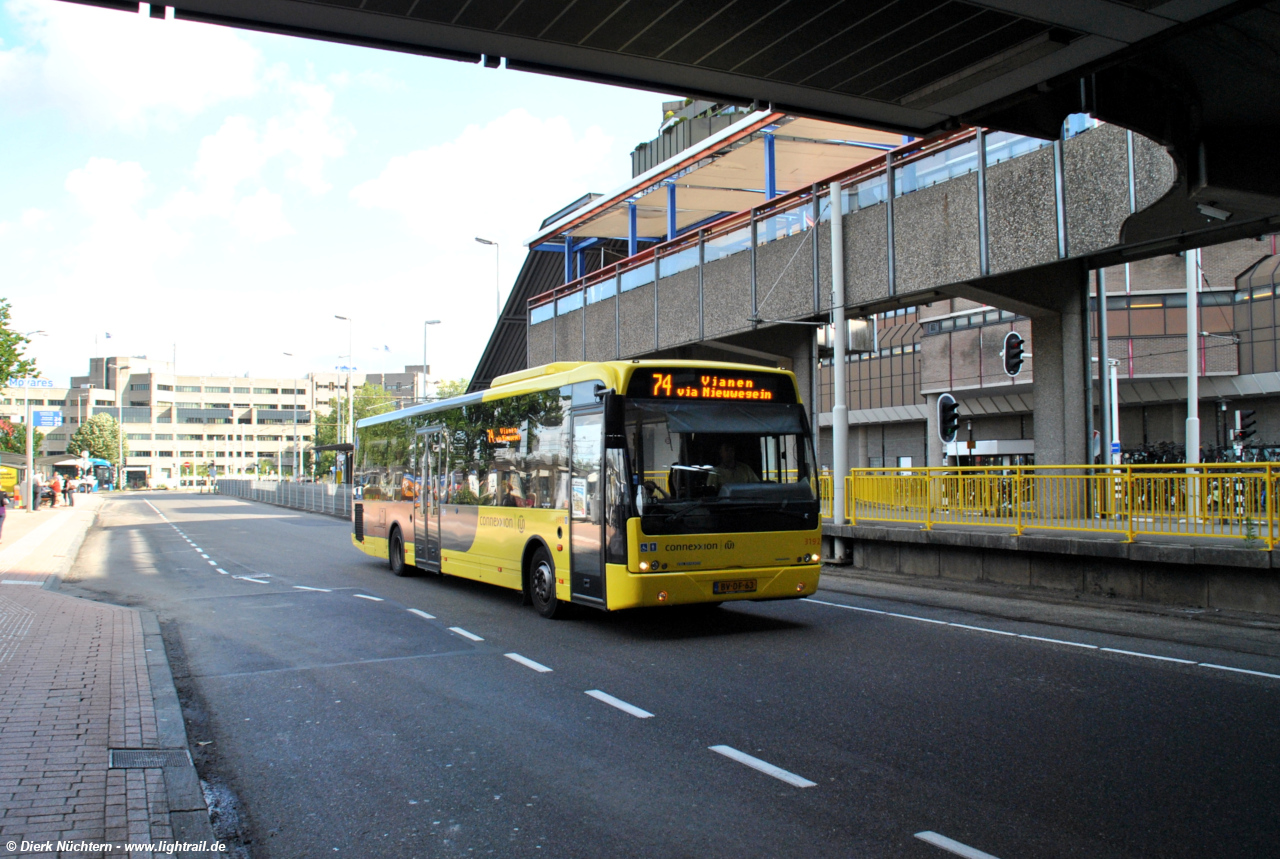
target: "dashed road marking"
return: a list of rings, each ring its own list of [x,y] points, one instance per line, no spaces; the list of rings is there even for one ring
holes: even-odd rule
[[[209,555],[204,553],[201,553],[201,557],[208,559],[209,557]]]
[[[221,568],[216,568],[218,573],[225,575],[229,575],[227,571]]]
[[[914,834],[916,838],[931,844],[956,855],[970,859],[998,859],[992,855],[932,831],[925,831]]]
[[[331,592],[331,589],[319,588],[315,587],[303,586],[299,586],[295,585],[294,588],[308,591],[325,592]]]
[[[815,787],[817,783],[726,745],[708,746],[710,750],[799,788]]]
[[[209,559],[208,563],[210,566],[214,566],[216,569],[216,561],[210,560]]]
[[[266,580],[251,577],[243,576],[234,576],[232,577],[239,580],[262,584],[270,584],[270,582]]]
[[[508,658],[516,662],[540,673],[547,673],[553,670],[546,666],[525,657],[517,653],[512,652],[503,654]]]
[[[352,594],[354,597],[372,601],[384,601],[383,598],[379,598],[374,596],[362,594]]]
[[[424,619],[431,620],[436,619],[435,616],[421,610],[413,608],[409,608],[408,611]]]
[[[947,625],[954,627],[1008,636],[1016,636],[1016,633],[1000,630],[957,623],[952,622]]]
[[[477,642],[482,641],[485,639],[459,627],[450,627],[449,630],[466,638]]]
[[[587,690],[585,694],[631,715],[637,718],[653,718],[654,714],[619,699],[613,696],[598,690]]]

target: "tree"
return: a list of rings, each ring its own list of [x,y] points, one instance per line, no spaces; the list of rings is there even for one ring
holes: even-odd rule
[[[30,344],[30,339],[13,330],[11,324],[11,312],[8,300],[0,298],[0,382],[10,378],[33,377],[38,373],[35,360],[25,357],[26,346]]]
[[[114,466],[120,465],[119,459],[120,445],[120,428],[115,418],[108,414],[97,414],[86,420],[72,435],[67,448],[68,453],[72,455],[85,455],[106,460]],[[124,442],[123,452],[128,455],[128,445]]]
[[[0,451],[18,454],[25,454],[26,448],[26,437],[27,427],[23,424],[13,424],[6,420],[0,418]],[[33,438],[33,451],[39,451],[44,439],[44,434],[36,429]]]
[[[445,399],[466,393],[468,387],[470,383],[469,379],[465,378],[460,378],[455,380],[442,381],[438,383],[437,390],[437,399]]]

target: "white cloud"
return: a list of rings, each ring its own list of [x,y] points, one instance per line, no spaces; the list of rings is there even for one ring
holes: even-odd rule
[[[28,208],[22,212],[20,222],[24,227],[33,228],[45,223],[50,218],[50,213],[44,210],[37,208]]]
[[[66,179],[65,188],[70,192],[81,209],[94,220],[109,220],[130,213],[147,192],[147,173],[138,162],[118,162],[112,159],[93,157],[84,167],[73,170]]]
[[[215,103],[253,95],[259,89],[258,70],[262,62],[258,51],[231,29],[174,20],[155,20],[143,15],[46,0],[9,0],[5,7],[32,46],[0,50],[0,97],[41,106],[60,102],[87,122],[140,132],[153,122],[169,125],[183,116],[194,116]]]
[[[259,242],[295,233],[283,214],[283,201],[280,195],[261,188],[256,194],[239,200],[230,219],[240,235],[253,241]]]
[[[454,141],[391,159],[379,177],[353,188],[352,197],[363,207],[384,209],[400,214],[410,232],[442,248],[457,247],[458,243],[473,244],[474,235],[487,235],[514,251],[543,218],[587,190],[608,190],[590,187],[601,180],[607,160],[615,156],[612,139],[594,125],[578,136],[565,118],[538,119],[523,109],[515,109],[484,126],[470,125]]]

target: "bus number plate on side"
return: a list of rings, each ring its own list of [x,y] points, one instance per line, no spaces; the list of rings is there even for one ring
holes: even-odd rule
[[[713,593],[718,594],[727,594],[736,593],[755,592],[757,588],[757,579],[739,580],[719,581],[713,582]]]

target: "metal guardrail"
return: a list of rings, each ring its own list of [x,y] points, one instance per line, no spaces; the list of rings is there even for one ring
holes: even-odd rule
[[[346,517],[351,517],[351,487],[345,484],[303,483],[249,479],[217,479],[218,494],[264,502],[291,508]]]
[[[1273,499],[1280,468],[1264,462],[1183,465],[977,467],[973,468],[852,469],[843,482],[849,523],[881,522],[916,524],[927,530],[937,525],[1007,529],[1019,535],[1031,529],[1117,535],[1132,543],[1138,536],[1170,536],[1237,539],[1272,551],[1280,537],[1280,514]],[[823,485],[823,516],[830,519],[832,508]]]

